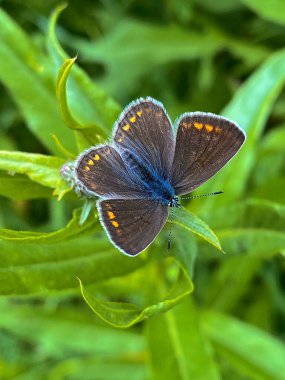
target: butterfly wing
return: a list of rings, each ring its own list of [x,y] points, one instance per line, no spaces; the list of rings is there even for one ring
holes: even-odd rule
[[[97,205],[99,212],[101,222],[113,244],[124,253],[130,256],[135,256],[147,247],[148,247],[163,227],[167,219],[168,213],[168,207],[156,201],[133,199],[128,200],[114,199],[107,199],[109,200],[98,201]]]
[[[148,96],[146,99],[141,98],[133,102],[123,111],[116,124],[114,131],[114,144],[120,150],[128,150],[139,157],[145,164],[151,165],[154,169],[162,178],[167,179],[170,177],[172,164],[174,153],[174,135],[171,122],[162,104]]]
[[[103,145],[88,149],[79,155],[75,165],[76,182],[76,186],[82,190],[87,195],[91,196],[113,197],[114,195],[119,196],[122,198],[131,198],[142,197],[141,189],[127,169],[119,153],[111,146],[107,145]]]
[[[176,140],[175,152],[172,170],[172,184],[177,195],[182,195],[191,192],[217,173],[238,151],[241,147],[245,140],[245,133],[234,123],[226,118],[209,113],[195,112],[181,115],[176,122],[178,126]]]

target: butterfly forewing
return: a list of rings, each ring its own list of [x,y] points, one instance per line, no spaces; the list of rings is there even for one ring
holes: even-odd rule
[[[132,180],[132,176],[128,172],[122,159],[118,152],[111,146],[106,145],[91,148],[81,154],[77,160],[75,170],[78,181],[83,184],[83,188],[86,194],[93,196],[97,195],[106,197],[109,196],[111,197],[115,195],[124,198],[129,198],[141,197],[143,196],[138,185]]]
[[[101,222],[106,230],[112,242],[121,250],[128,255],[135,256],[147,247],[151,243],[162,228],[167,220],[168,210],[167,206],[155,201],[145,200],[129,200],[111,199],[109,200],[99,201],[98,206]]]
[[[140,99],[130,104],[123,112],[119,118],[116,125],[114,135],[114,143],[119,150],[128,150],[135,154],[138,158],[146,164],[151,165],[154,169],[161,177],[170,176],[174,152],[174,136],[172,126],[168,116],[163,106],[158,102],[150,98]]]
[[[161,103],[147,97],[131,103],[122,113],[115,126],[112,145],[104,145],[88,149],[80,155],[75,164],[76,186],[89,197],[99,195],[102,199],[97,202],[100,220],[113,244],[127,255],[134,256],[144,250],[154,239],[165,224],[168,214],[168,205],[176,205],[177,201],[176,195],[181,195],[191,192],[217,173],[239,150],[245,139],[245,134],[236,124],[225,118],[213,114],[197,112],[183,114],[176,123],[177,127],[176,144],[172,126],[169,118]]]
[[[172,184],[177,195],[187,194],[195,189],[205,182],[214,175],[235,155],[242,145],[245,139],[243,131],[233,122],[223,117],[208,113],[195,112],[182,115],[177,122],[178,126],[176,140],[175,152],[172,170]]]

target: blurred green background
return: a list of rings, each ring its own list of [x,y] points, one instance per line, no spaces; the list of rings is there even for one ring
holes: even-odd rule
[[[97,380],[175,379],[188,380],[285,380],[285,267],[284,263],[285,245],[285,4],[284,0],[157,0],[100,0],[71,0],[67,6],[53,0],[0,0],[0,379]],[[175,214],[171,252],[166,252],[169,223],[148,250],[135,258],[125,257],[110,244],[98,221],[94,206],[83,224],[79,225],[80,215],[90,207],[77,197],[59,175],[60,167],[87,147],[110,138],[113,125],[121,110],[135,98],[148,95],[162,101],[173,120],[182,112],[199,110],[224,114],[240,124],[248,136],[245,146],[226,168],[198,190],[195,194],[223,190],[223,196],[196,199],[184,203],[184,209]]]

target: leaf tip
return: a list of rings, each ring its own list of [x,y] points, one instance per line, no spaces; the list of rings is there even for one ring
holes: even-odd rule
[[[75,276],[77,279],[78,280],[81,291],[82,293],[83,289],[83,285],[81,280],[76,274]]]

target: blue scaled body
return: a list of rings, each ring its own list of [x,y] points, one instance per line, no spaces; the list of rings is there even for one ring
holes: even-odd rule
[[[131,175],[133,176],[135,181],[140,184],[147,193],[149,198],[153,200],[157,200],[166,205],[170,205],[171,201],[175,198],[175,191],[167,178],[162,178],[154,169],[151,165],[147,163],[132,152],[126,149],[122,154],[122,158],[123,158]]]

